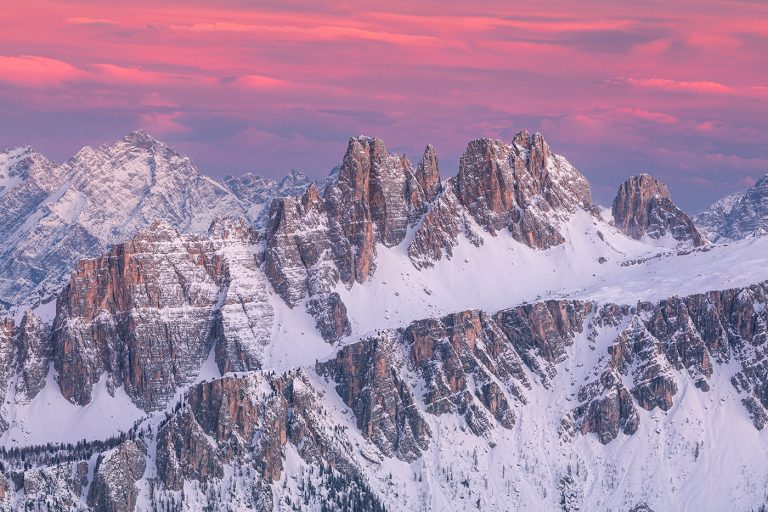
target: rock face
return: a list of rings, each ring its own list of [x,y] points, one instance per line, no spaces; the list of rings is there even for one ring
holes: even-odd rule
[[[0,433],[8,428],[8,417],[12,415],[9,409],[12,404],[30,402],[44,387],[52,356],[52,349],[50,328],[31,312],[27,311],[17,327],[11,318],[0,318],[0,396],[6,397],[0,408]]]
[[[598,330],[627,323],[609,348],[609,356],[603,359],[605,367],[597,379],[581,387],[578,394],[581,404],[564,421],[564,431],[570,431],[577,425],[582,433],[596,432],[604,444],[616,438],[620,431],[630,435],[636,431],[640,420],[635,405],[650,411],[657,407],[665,411],[672,407],[682,374],[703,392],[708,392],[715,363],[737,362],[740,368],[730,380],[738,392],[747,394],[743,401],[757,429],[764,428],[767,402],[763,393],[768,375],[762,368],[766,356],[761,347],[768,334],[768,321],[763,304],[768,300],[766,283],[746,288],[712,292],[665,300],[657,304],[641,303],[635,308],[604,306],[589,327],[591,340],[598,337]],[[631,388],[625,387],[628,382],[633,383]]]
[[[632,238],[639,240],[646,236],[652,239],[661,239],[668,236],[677,242],[697,246],[704,245],[705,242],[688,216],[681,210],[674,205],[666,185],[647,174],[640,174],[630,178],[621,185],[613,204],[612,211],[614,223],[619,229]]]
[[[101,456],[96,466],[93,480],[88,497],[88,503],[96,512],[130,512],[135,510],[138,491],[135,484],[144,474],[146,467],[145,455],[134,441],[127,441],[116,448]]]
[[[190,391],[180,409],[159,428],[156,459],[159,478],[167,490],[180,491],[184,483],[193,479],[207,485],[223,479],[225,465],[235,465],[246,471],[247,483],[255,487],[245,498],[247,506],[266,511],[273,508],[272,484],[284,476],[284,462],[289,445],[308,463],[326,466],[343,475],[356,476],[359,471],[349,455],[350,445],[335,438],[334,429],[326,417],[327,412],[308,374],[301,369],[279,376],[252,373],[242,377],[229,377],[198,385]]]
[[[265,236],[266,240],[265,261],[264,270],[276,292],[291,306],[295,306],[299,301],[307,296],[329,293],[339,278],[339,272],[333,260],[331,243],[325,207],[316,186],[312,185],[306,191],[301,198],[289,197],[275,199],[270,208],[270,213]]]
[[[141,131],[130,134],[111,146],[85,147],[64,164],[56,164],[25,147],[0,153],[0,239],[4,241],[0,253],[0,301],[7,304],[36,303],[52,296],[65,285],[69,273],[79,259],[98,256],[112,244],[124,241],[155,220],[161,220],[182,231],[204,232],[218,213],[247,217],[248,213],[242,201],[218,183],[202,175],[190,159]]]
[[[362,137],[350,139],[343,162],[334,172],[322,195],[320,189],[314,184],[308,187],[302,195],[275,198],[272,202],[266,228],[265,272],[273,287],[291,307],[308,297],[307,309],[317,320],[319,329],[327,340],[333,341],[350,332],[345,306],[332,291],[339,281],[350,287],[354,282],[363,283],[376,269],[376,244],[392,247],[403,241],[407,230],[418,222],[441,189],[437,157],[433,147],[428,146],[415,169],[406,157],[389,154],[381,139]]]
[[[445,187],[440,183],[437,158],[433,147],[428,146],[415,169],[406,158],[389,154],[381,140],[362,137],[352,139],[334,182],[327,185],[321,202],[315,190],[309,189],[302,199],[288,198],[273,201],[267,232],[267,272],[273,285],[289,303],[295,303],[306,294],[325,293],[339,280],[348,285],[364,282],[375,270],[376,243],[389,247],[403,242],[408,227],[421,223],[409,248],[412,261],[418,266],[427,266],[444,255],[450,256],[460,234],[465,234],[475,245],[482,242],[474,226],[479,226],[491,233],[507,227],[518,240],[534,247],[544,248],[563,242],[554,224],[565,220],[578,208],[590,210],[592,206],[587,181],[561,157],[553,154],[541,135],[520,132],[510,145],[486,139],[473,141],[462,159],[458,176],[448,181]]]
[[[404,341],[408,347],[409,363],[421,373],[425,381],[423,401],[431,414],[457,413],[462,416],[472,431],[477,435],[485,434],[492,428],[488,413],[506,428],[511,428],[515,420],[512,404],[526,403],[524,388],[531,388],[521,358],[509,344],[505,335],[487,314],[477,311],[470,311],[451,315],[440,320],[427,320],[416,322],[404,330]]]
[[[541,134],[517,133],[511,144],[489,139],[480,139],[470,142],[460,161],[458,174],[447,181],[444,193],[438,197],[433,206],[416,232],[414,241],[409,245],[409,257],[418,268],[431,266],[434,261],[444,256],[449,258],[458,242],[458,235],[463,233],[475,246],[482,243],[475,226],[493,235],[502,230],[508,230],[516,240],[533,248],[544,249],[560,244],[565,241],[558,225],[568,220],[577,209],[594,212],[587,180],[564,158],[553,153]]]
[[[721,238],[726,224],[726,219],[734,207],[744,196],[744,192],[736,192],[721,198],[714,203],[706,210],[696,215],[693,219],[694,223],[699,231],[710,241],[715,242]]]
[[[599,224],[585,179],[537,135],[520,132],[510,144],[483,138],[469,143],[456,177],[440,182],[436,151],[429,145],[415,167],[404,157],[390,154],[379,139],[352,138],[343,161],[325,184],[310,184],[298,173],[275,185],[253,176],[225,181],[238,204],[249,203],[259,229],[246,221],[213,217],[206,234],[182,234],[173,223],[155,222],[97,257],[79,262],[58,300],[52,327],[31,312],[0,322],[0,430],[11,427],[0,440],[7,443],[42,407],[69,415],[76,407],[51,401],[54,382],[68,401],[98,411],[104,402],[91,403],[97,385],[112,395],[119,386],[148,415],[126,432],[105,440],[0,450],[0,510],[372,510],[503,510],[519,508],[622,510],[647,502],[659,511],[674,508],[656,491],[663,485],[702,487],[694,462],[701,456],[711,472],[730,462],[724,451],[699,444],[717,434],[710,416],[722,414],[744,439],[753,442],[768,422],[768,283],[630,304],[577,299],[594,296],[590,290],[563,291],[563,298],[524,303],[495,312],[472,309],[423,318],[395,328],[361,333],[360,318],[348,318],[346,298],[378,289],[342,289],[366,285],[386,249],[422,268],[451,255],[463,238],[476,246],[506,235],[533,249],[555,248],[576,228]],[[673,206],[663,185],[640,176],[627,182],[617,200],[618,226],[635,234],[697,244],[689,219]],[[134,134],[121,150],[103,149],[111,158],[83,154],[81,158],[114,170],[113,156],[130,180],[141,176],[149,154],[157,165],[183,166],[183,160],[141,134]],[[32,179],[54,179],[65,166],[50,165],[47,173],[28,170],[49,165],[25,149],[0,157],[0,201]],[[759,460],[749,478],[739,480],[734,495],[759,496],[768,483]],[[305,345],[299,337],[314,326],[330,344]],[[616,487],[617,474],[623,481],[643,478],[629,490]],[[141,226],[151,216],[145,211],[131,225]],[[751,455],[736,449],[738,464]],[[636,449],[649,439],[659,443]]]
[[[14,323],[12,319],[8,318],[4,318],[0,323],[0,394],[5,397],[8,392],[14,371],[16,353],[15,348]],[[0,417],[0,429],[5,430],[8,422]]]
[[[471,141],[460,161],[458,174],[453,184],[456,195],[462,205],[470,212],[477,223],[492,234],[501,229],[508,229],[516,239],[534,248],[546,248],[563,243],[563,238],[551,221],[566,212],[572,212],[576,208],[592,208],[588,182],[563,159],[554,155],[540,133],[531,135],[526,132],[519,132],[509,146],[497,140],[482,139]]]
[[[183,235],[166,225],[156,224],[127,243],[116,245],[105,257],[81,261],[59,300],[54,329],[55,366],[63,395],[76,404],[89,403],[94,385],[106,374],[108,386],[123,385],[129,396],[142,408],[149,410],[163,406],[179,387],[192,381],[213,348],[220,371],[239,371],[258,368],[261,347],[269,342],[274,316],[266,281],[258,269],[252,241],[253,233],[242,223],[227,224],[220,220],[212,225],[209,239]]]
[[[737,202],[726,216],[726,224],[722,235],[731,239],[739,239],[753,233],[763,233],[768,231],[768,175],[761,177],[756,184],[747,190],[741,200]]]
[[[762,235],[768,232],[768,173],[758,181],[744,193],[734,193],[719,200],[695,218],[697,225],[703,226],[711,240],[718,241],[722,239],[729,240],[738,240],[754,234]]]
[[[317,371],[337,382],[336,391],[342,399],[354,412],[359,430],[388,457],[395,456],[408,462],[418,458],[427,446],[431,432],[426,422],[415,407],[415,401],[411,391],[400,375],[402,361],[398,361],[394,337],[384,336],[347,346],[338,353],[335,359],[327,363],[318,364]]]
[[[266,226],[269,216],[270,206],[275,199],[292,196],[301,196],[312,182],[302,171],[294,169],[282,179],[277,181],[251,173],[247,173],[240,176],[226,176],[221,183],[248,206],[248,215],[255,227],[260,229]]]
[[[17,383],[17,395],[27,400],[31,400],[43,389],[53,356],[50,326],[32,313],[28,311],[23,316],[16,335],[17,362],[19,371],[19,379]]]
[[[389,155],[381,139],[362,137],[351,139],[343,161],[339,169],[337,181],[326,188],[324,197],[334,261],[338,269],[341,281],[348,285],[365,282],[375,269],[376,244],[380,243],[388,247],[396,246],[404,239],[408,226],[414,224],[426,210],[429,196],[435,194],[437,175],[437,164],[433,149],[428,147],[416,173],[406,156]]]
[[[88,482],[88,462],[81,461],[73,463],[62,463],[44,467],[37,467],[29,469],[21,473],[15,473],[15,478],[3,479],[5,495],[0,498],[0,510],[7,511],[25,509],[33,509],[37,506],[39,510],[88,510],[81,500],[82,493],[87,492]],[[15,486],[23,489],[23,500],[18,503],[13,503],[14,491]]]
[[[516,440],[518,423],[538,407],[550,407],[565,395],[576,400],[560,421],[561,444],[543,457],[558,458],[557,451],[566,450],[561,473],[556,471],[552,484],[575,507],[585,499],[579,469],[564,472],[577,453],[568,450],[575,435],[595,435],[602,444],[636,433],[650,410],[671,411],[686,385],[686,393],[711,393],[716,372],[732,373],[732,387],[757,430],[764,427],[768,413],[768,377],[765,347],[768,340],[768,281],[754,286],[627,305],[605,304],[574,300],[552,300],[519,306],[492,313],[472,310],[414,322],[400,329],[382,331],[340,348],[335,356],[308,369],[295,369],[280,375],[263,371],[251,371],[193,385],[157,428],[143,431],[155,443],[132,437],[101,453],[91,479],[86,463],[72,463],[29,469],[8,477],[2,507],[30,503],[45,491],[57,506],[79,510],[87,488],[87,506],[100,510],[132,510],[144,489],[152,507],[230,506],[270,511],[276,502],[301,501],[310,509],[334,502],[328,493],[339,488],[354,490],[354,505],[338,505],[339,510],[375,509],[379,500],[413,510],[417,499],[439,482],[443,493],[455,488],[467,493],[483,482],[473,479],[471,467],[483,464],[478,446],[495,446],[496,439]],[[417,491],[393,495],[391,469],[407,463],[407,480]],[[481,491],[468,502],[473,506],[490,507],[501,498]],[[456,460],[445,455],[475,439],[481,442]],[[462,480],[453,488],[449,469],[464,457],[467,465],[458,467]],[[431,464],[444,460],[446,474],[432,472]],[[151,458],[158,478],[143,476]],[[11,454],[6,462],[13,467],[23,461]],[[498,478],[497,473],[476,469],[487,478]],[[568,395],[569,378],[576,392]],[[689,456],[698,457],[699,444]],[[584,362],[590,364],[572,376]]]
[[[514,407],[527,403],[526,390],[532,386],[529,376],[532,372],[545,386],[556,373],[555,364],[562,361],[567,347],[582,328],[583,319],[590,309],[590,303],[552,302],[514,308],[491,315],[478,311],[467,311],[436,319],[418,321],[396,332],[387,331],[343,348],[332,361],[317,364],[317,372],[335,382],[337,392],[355,414],[358,427],[383,453],[410,461],[418,457],[429,444],[430,430],[416,409],[412,388],[423,390],[418,400],[424,404],[426,413],[436,416],[458,414],[474,434],[480,436],[491,432],[495,423],[509,430],[515,423]],[[415,372],[420,377],[417,383],[408,383],[403,375]]]
[[[351,334],[351,326],[347,316],[347,312],[346,307],[337,292],[333,292],[326,294],[315,296],[308,300],[307,305],[307,312],[316,319],[316,327],[324,339],[331,343],[339,341],[343,337]]]

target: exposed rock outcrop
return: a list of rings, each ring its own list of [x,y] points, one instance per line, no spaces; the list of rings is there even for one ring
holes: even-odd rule
[[[709,238],[713,241],[742,239],[752,235],[762,235],[768,233],[768,174],[760,178],[754,185],[744,192],[733,193],[720,199],[709,208],[695,217],[696,224],[705,230]]]
[[[414,241],[409,245],[409,257],[418,268],[431,266],[435,260],[452,255],[452,248],[458,244],[458,235],[463,232],[472,244],[478,245],[482,242],[473,225],[493,235],[502,230],[508,230],[516,240],[534,248],[544,249],[561,244],[564,240],[558,224],[567,221],[578,208],[594,213],[588,182],[566,159],[553,153],[541,134],[522,131],[516,134],[511,144],[489,139],[478,139],[470,142],[460,161],[458,174],[446,182],[444,192],[437,199],[416,233]]]
[[[307,176],[300,170],[293,169],[284,177],[278,181],[251,173],[246,173],[239,176],[228,175],[222,181],[223,185],[248,206],[248,215],[255,227],[260,229],[266,226],[272,201],[278,198],[302,195],[311,182]]]
[[[220,490],[228,490],[226,500],[241,506],[270,511],[279,496],[290,496],[305,463],[315,480],[299,480],[306,503],[327,503],[326,494],[309,492],[309,481],[329,485],[353,485],[364,501],[388,491],[386,476],[373,491],[363,478],[393,466],[381,463],[389,456],[409,463],[408,481],[426,490],[434,481],[422,484],[419,475],[433,461],[433,446],[445,450],[445,435],[451,443],[457,436],[480,436],[490,447],[506,432],[547,394],[577,402],[561,421],[563,439],[594,434],[604,445],[623,435],[634,435],[650,410],[672,411],[682,389],[689,393],[711,393],[712,377],[718,371],[735,371],[732,384],[757,430],[765,427],[767,415],[768,282],[757,285],[633,305],[599,304],[587,301],[555,300],[519,306],[491,314],[474,310],[414,322],[402,329],[382,331],[341,348],[333,358],[317,363],[314,369],[293,370],[281,375],[256,370],[193,385],[156,431],[156,453],[144,454],[144,443],[136,437],[102,453],[87,494],[89,506],[105,510],[131,510],[148,456],[154,456],[158,479],[143,480],[140,486],[150,486],[153,503],[220,504]],[[6,478],[6,493],[19,503],[31,503],[45,491],[57,506],[79,510],[88,484],[88,465],[79,462],[25,470]],[[557,487],[574,505],[581,501],[579,467],[557,475]],[[473,485],[468,478],[457,486],[469,492]],[[10,510],[8,498],[0,497],[0,506]],[[15,454],[8,464],[24,464]],[[585,360],[591,365],[574,374]],[[698,457],[700,446],[695,444],[692,457]]]
[[[106,374],[109,385],[122,385],[136,404],[147,410],[160,408],[174,395],[175,389],[192,381],[215,345],[218,366],[223,371],[259,368],[260,347],[269,342],[274,315],[268,296],[267,283],[257,266],[254,250],[249,245],[252,234],[241,222],[226,226],[219,220],[211,228],[211,238],[201,239],[194,236],[182,236],[170,227],[156,224],[127,243],[115,245],[107,255],[94,260],[81,261],[59,301],[54,328],[55,366],[63,395],[73,403],[88,404],[94,384]]]
[[[141,131],[135,131],[114,144],[97,148],[85,147],[64,164],[55,164],[27,147],[0,153],[0,174],[10,176],[9,180],[0,179],[6,188],[0,192],[0,239],[4,241],[0,251],[0,301],[15,305],[25,303],[33,305],[54,296],[66,284],[69,273],[78,260],[103,254],[113,243],[123,242],[156,220],[161,220],[182,231],[205,232],[215,214],[248,217],[246,205],[220,184],[202,175],[190,159]]]
[[[50,326],[29,311],[24,314],[16,335],[16,342],[19,373],[20,378],[17,384],[17,393],[28,400],[33,398],[44,388],[53,354]]]
[[[157,457],[158,476],[168,489],[180,490],[185,480],[194,479],[203,483],[222,478],[224,465],[234,463],[254,467],[257,472],[256,478],[263,479],[267,485],[280,479],[283,469],[286,443],[291,443],[305,460],[318,464],[322,462],[342,472],[353,472],[354,466],[345,452],[347,448],[331,437],[319,397],[305,371],[292,371],[280,377],[254,373],[241,377],[227,377],[198,385],[191,390],[180,409],[160,427],[158,434]]]
[[[486,433],[492,428],[486,412],[506,428],[511,428],[516,420],[513,405],[526,403],[524,390],[531,386],[524,369],[523,361],[509,344],[505,335],[487,314],[477,311],[468,311],[447,316],[440,320],[425,320],[413,323],[404,332],[404,340],[408,348],[409,364],[418,370],[424,380],[424,401],[428,412],[438,415],[450,412],[462,415],[472,431],[478,435]]]
[[[575,421],[583,432],[597,432],[602,443],[610,442],[621,430],[628,435],[636,431],[639,419],[630,398],[643,409],[651,410],[657,407],[665,411],[670,410],[679,389],[679,381],[684,375],[703,392],[711,390],[709,381],[715,369],[713,363],[737,363],[740,368],[732,378],[732,383],[738,392],[747,394],[743,401],[757,429],[764,427],[768,401],[764,398],[768,373],[764,368],[767,356],[762,346],[768,339],[768,319],[764,305],[768,299],[768,282],[746,288],[717,291],[664,300],[657,304],[641,303],[630,309],[604,306],[588,327],[592,338],[596,337],[599,329],[626,324],[610,347],[608,356],[601,359],[606,366],[598,378],[581,387],[578,396],[581,403],[564,421],[564,431],[570,431]],[[631,390],[624,387],[627,382],[632,382]]]
[[[632,238],[639,240],[646,236],[652,239],[662,239],[668,236],[677,242],[700,246],[706,244],[689,217],[672,202],[671,196],[665,184],[647,174],[640,174],[630,178],[621,185],[612,206],[612,212],[614,223],[619,229]]]
[[[376,244],[381,243],[389,248],[403,242],[408,226],[413,224],[426,209],[428,198],[437,192],[437,164],[433,149],[428,147],[416,175],[410,162],[406,157],[389,154],[381,140],[376,138],[359,137],[351,139],[338,173],[337,181],[326,188],[324,195],[334,259],[342,282],[348,285],[365,282],[375,269]],[[422,184],[428,188],[426,193]]]
[[[5,397],[4,403],[0,405],[0,434],[8,428],[8,409],[12,402],[27,403],[37,395],[44,387],[52,358],[51,336],[49,327],[30,311],[26,311],[18,327],[11,318],[0,318],[0,396]]]
[[[266,245],[264,270],[270,282],[279,295],[292,307],[307,296],[328,293],[339,280],[339,271],[334,262],[325,206],[317,188],[313,183],[300,198],[294,197],[278,198],[272,202],[266,233]]]
[[[403,364],[398,358],[397,339],[386,334],[344,347],[332,361],[317,364],[317,372],[336,381],[336,391],[342,399],[354,412],[359,430],[388,457],[395,456],[407,461],[414,461],[427,447],[431,433],[428,425],[417,409],[413,395],[408,385],[400,374]]]
[[[693,217],[693,221],[700,233],[712,242],[716,242],[721,238],[726,226],[728,216],[735,206],[744,196],[744,192],[737,192],[727,195],[719,199],[708,208]]]
[[[351,334],[351,326],[347,316],[347,312],[346,307],[337,292],[334,292],[326,294],[314,296],[307,301],[307,312],[316,319],[316,327],[326,341],[333,343],[339,341],[343,336],[347,336]]]
[[[96,465],[93,478],[88,497],[88,503],[96,512],[131,512],[135,509],[138,493],[135,483],[143,477],[146,467],[145,454],[134,441],[127,441],[101,456]]]

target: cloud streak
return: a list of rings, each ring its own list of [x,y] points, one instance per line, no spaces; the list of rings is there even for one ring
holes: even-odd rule
[[[625,78],[626,83],[635,86],[672,91],[677,91],[698,93],[725,94],[733,94],[737,92],[736,88],[716,82],[710,81],[682,81],[663,78]]]
[[[0,55],[0,81],[21,86],[54,86],[59,85],[66,81],[77,78],[81,73],[77,68],[63,61],[42,56],[32,55],[5,56]]]

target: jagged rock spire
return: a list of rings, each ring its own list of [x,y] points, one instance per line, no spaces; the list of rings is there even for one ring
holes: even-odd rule
[[[613,203],[612,214],[616,227],[632,238],[639,240],[646,236],[656,240],[669,236],[679,242],[700,246],[706,243],[701,236],[689,217],[672,202],[671,196],[666,185],[648,174],[643,173],[631,177],[622,184]]]

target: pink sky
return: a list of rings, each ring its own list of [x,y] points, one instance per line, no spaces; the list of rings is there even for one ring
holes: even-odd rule
[[[509,139],[517,129],[541,130],[556,151],[568,157],[592,182],[596,198],[608,202],[622,178],[644,170],[665,179],[682,206],[694,211],[721,194],[744,187],[768,170],[768,6],[760,1],[657,1],[443,2],[288,1],[276,3],[230,0],[213,9],[201,1],[28,1],[4,9],[0,27],[0,147],[28,144],[56,159],[66,159],[83,145],[109,142],[138,127],[190,154],[205,172],[214,176],[251,171],[278,177],[296,166],[314,177],[324,176],[342,157],[349,136],[362,133],[382,137],[390,149],[417,158],[427,143],[436,145],[444,177],[453,174],[467,141],[484,135]]]

